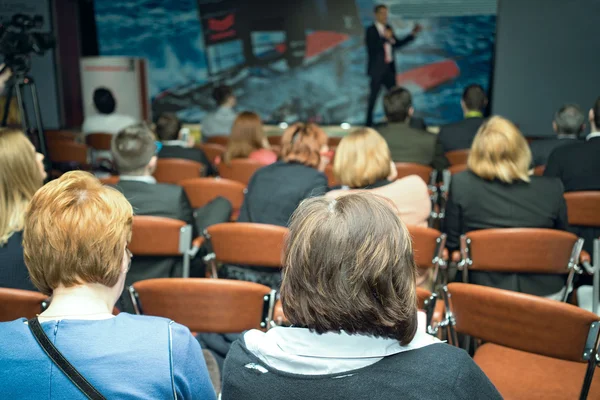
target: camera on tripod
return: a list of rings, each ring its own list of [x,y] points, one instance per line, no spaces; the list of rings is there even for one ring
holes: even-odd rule
[[[54,47],[55,43],[54,37],[48,33],[31,32],[32,29],[40,29],[43,25],[43,17],[39,15],[31,17],[24,14],[15,14],[8,23],[4,23],[0,25],[0,53],[4,58],[5,69],[9,68],[15,76],[23,76],[31,69],[31,62],[30,55],[34,53],[39,55],[43,55],[45,51]]]

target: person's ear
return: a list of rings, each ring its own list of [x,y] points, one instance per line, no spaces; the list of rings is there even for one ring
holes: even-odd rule
[[[412,117],[414,113],[414,107],[411,106],[408,111],[409,118],[410,117]]]
[[[590,109],[589,114],[589,121],[593,123],[595,117],[594,110],[592,109]]]
[[[152,174],[153,174],[156,168],[157,162],[157,156],[153,156],[148,164],[148,169],[151,175]]]
[[[464,114],[465,113],[467,112],[466,106],[464,100],[461,99],[460,102],[461,108]]]
[[[557,125],[555,121],[554,122],[553,120],[552,125],[554,132],[558,132],[558,130]]]

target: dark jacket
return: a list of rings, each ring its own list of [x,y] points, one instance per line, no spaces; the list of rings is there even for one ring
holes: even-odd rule
[[[323,195],[327,190],[327,179],[325,175],[317,170],[299,163],[280,161],[264,167],[255,172],[250,181],[238,220],[240,222],[251,222],[287,226],[290,217],[302,200],[310,197]]]
[[[447,245],[450,250],[458,250],[460,235],[471,231],[490,228],[550,228],[567,230],[567,213],[562,184],[556,179],[532,176],[530,183],[520,182],[508,184],[496,180],[490,181],[482,179],[470,171],[466,171],[453,176],[450,186],[449,200],[447,204],[444,229],[448,236]],[[564,277],[555,275],[513,274],[469,272],[471,282],[538,295],[547,295],[558,292],[564,286]]]
[[[530,148],[532,155],[532,167],[542,166],[547,164],[548,159],[551,153],[556,149],[560,147],[565,146],[572,144],[577,143],[577,138],[566,138],[556,138],[535,140],[530,144]]]
[[[379,133],[384,137],[390,149],[391,155],[394,162],[409,162],[432,166],[436,169],[440,170],[447,167],[447,162],[439,145],[437,143],[437,139],[436,135],[429,132],[415,129],[411,127],[406,123],[390,123],[377,129]]]
[[[442,343],[438,343],[388,356],[369,366],[346,372],[326,375],[300,375],[279,371],[265,364],[247,349],[242,338],[233,344],[227,356],[224,366],[222,400],[242,399],[249,400],[277,399],[300,400],[351,399],[360,400],[383,399],[443,399],[447,400],[482,399],[501,399],[502,397],[490,381],[464,350]]]
[[[367,74],[372,77],[382,76],[385,71],[387,66],[385,62],[385,49],[384,47],[387,40],[380,35],[375,24],[374,24],[367,28],[365,35],[365,41],[367,49],[368,57]],[[400,40],[394,36],[395,43],[392,47],[392,54],[394,49],[404,46],[413,41],[415,37],[412,34]],[[394,58],[392,55],[391,69],[392,68],[395,75],[396,72]],[[392,29],[390,25],[387,25],[388,28]]]
[[[202,149],[196,148],[190,148],[174,145],[164,145],[158,155],[159,158],[176,158],[189,160],[201,163],[204,167],[204,171],[203,176],[212,176],[216,175],[216,171],[213,165],[212,165]]]
[[[30,280],[29,274],[23,258],[22,237],[22,231],[14,233],[8,240],[4,246],[0,246],[0,287],[34,291],[38,291]]]
[[[439,142],[441,145],[444,153],[456,150],[469,149],[476,134],[479,128],[485,119],[481,117],[470,117],[457,122],[442,126],[439,133],[438,138]]]

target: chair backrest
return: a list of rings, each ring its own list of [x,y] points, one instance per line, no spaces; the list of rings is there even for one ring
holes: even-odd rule
[[[264,165],[254,160],[248,159],[234,159],[228,164],[223,162],[218,166],[219,174],[221,177],[239,182],[247,186],[253,174]]]
[[[200,163],[186,159],[170,158],[159,158],[157,161],[157,166],[153,175],[158,182],[176,184],[181,181],[187,179],[197,178],[201,177],[204,169],[204,166]]]
[[[419,287],[416,288],[417,300],[417,306],[419,310],[424,310],[425,306],[425,301],[429,299],[432,295],[432,292],[426,289]]]
[[[117,175],[110,175],[112,176],[102,177],[104,178],[99,178],[100,182],[105,185],[115,185],[119,183],[120,179],[121,178]]]
[[[256,283],[231,280],[221,280],[202,278],[183,279],[179,278],[164,278],[139,281],[132,285],[139,299],[140,311],[145,315],[159,316],[171,319],[186,326],[193,332],[218,333],[237,333],[251,329],[262,329],[266,328],[271,317],[275,297],[270,288]]]
[[[464,149],[460,150],[456,150],[445,153],[445,156],[450,164],[451,165],[453,165],[466,164],[470,151],[470,149]]]
[[[217,136],[213,136],[209,137],[206,139],[206,143],[218,144],[219,145],[224,146],[226,147],[229,141],[229,136],[227,135],[221,135]]]
[[[567,274],[578,260],[580,253],[574,254],[574,250],[578,242],[578,237],[568,232],[550,229],[526,228],[505,228],[501,229],[488,229],[469,232],[461,238],[461,250],[463,261],[469,270],[477,270],[512,273],[532,273]]]
[[[331,187],[338,185],[338,183],[334,175],[333,169],[333,165],[332,164],[328,164],[325,168],[324,173],[326,175],[328,182],[328,186]]]
[[[52,141],[62,140],[71,141],[75,141],[79,133],[67,130],[45,130],[44,132],[47,142]]]
[[[579,226],[600,227],[600,191],[583,191],[581,192],[573,192],[565,193],[564,196],[567,204],[568,216],[568,221],[570,225]]]
[[[344,137],[328,137],[328,145],[330,148],[339,146],[339,144],[343,138]]]
[[[64,163],[73,162],[83,166],[87,164],[88,148],[86,145],[67,140],[47,141],[48,154],[51,162],[60,163]]]
[[[112,140],[114,135],[107,133],[92,133],[94,134],[89,134],[85,136],[85,140],[87,145],[91,148],[95,150],[110,151],[111,147]]]
[[[271,146],[281,146],[281,140],[282,136],[280,135],[276,135],[278,136],[268,136],[268,141]]]
[[[446,236],[437,230],[431,228],[415,226],[408,226],[408,229],[413,241],[413,249],[415,262],[419,268],[430,268],[434,266],[436,262],[441,262],[443,250],[445,246]]]
[[[282,255],[285,235],[289,232],[287,228],[273,225],[252,223],[237,223],[223,223],[214,225],[207,228],[208,235],[210,235],[210,240],[216,259],[224,263],[244,265],[248,265],[272,267],[282,267]]]
[[[242,183],[222,178],[195,178],[181,181],[179,184],[183,187],[190,201],[192,208],[196,209],[207,204],[215,198],[220,196],[226,198],[231,203],[233,210],[233,215],[237,215],[243,203],[246,187]]]
[[[177,256],[182,254],[180,246],[180,238],[182,229],[191,228],[183,221],[169,218],[152,216],[133,216],[132,238],[128,247],[134,256]],[[187,248],[191,247],[188,244]]]
[[[600,317],[590,312],[572,305],[531,295],[477,285],[457,283],[450,283],[448,287],[451,308],[457,331],[492,343],[528,352],[565,360],[583,362],[585,358],[584,354],[589,347],[588,356],[592,353],[600,324]],[[588,344],[590,335],[594,339]]]
[[[395,164],[398,175],[397,180],[410,175],[416,175],[420,177],[427,184],[429,184],[431,180],[431,173],[433,172],[433,168],[429,167],[429,166],[413,163],[396,162]]]
[[[196,147],[202,150],[205,154],[211,163],[214,164],[217,157],[222,156],[225,151],[226,151],[226,147],[222,145],[214,143],[204,143],[196,145]]]
[[[44,306],[42,304],[48,300],[47,296],[38,292],[5,288],[0,288],[0,322],[12,321],[19,318],[24,317],[28,319],[34,318],[38,314],[42,313]]]
[[[533,171],[533,175],[538,176],[543,176],[546,167],[545,165],[542,165],[535,167]]]
[[[449,174],[454,175],[456,174],[467,170],[468,168],[466,164],[459,164],[455,165],[451,165],[447,170],[451,173]]]

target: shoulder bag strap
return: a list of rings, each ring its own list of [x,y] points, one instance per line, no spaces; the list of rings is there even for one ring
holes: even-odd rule
[[[88,399],[95,400],[107,400],[104,396],[97,391],[95,387],[90,384],[79,372],[60,352],[53,344],[43,330],[37,318],[33,318],[28,321],[29,327],[36,340],[43,350],[65,375]]]

